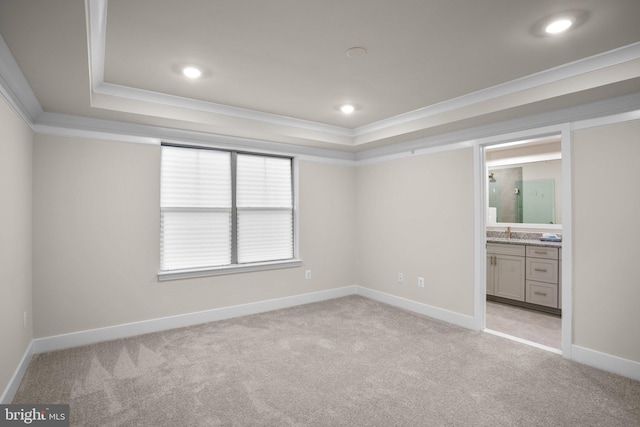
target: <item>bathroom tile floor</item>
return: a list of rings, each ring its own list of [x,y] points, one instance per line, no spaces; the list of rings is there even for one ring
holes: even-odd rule
[[[561,349],[561,317],[554,315],[491,301],[486,301],[486,328],[558,349]]]

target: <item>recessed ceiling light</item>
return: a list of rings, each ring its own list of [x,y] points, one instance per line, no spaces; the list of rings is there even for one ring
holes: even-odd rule
[[[345,114],[350,114],[354,112],[355,111],[355,107],[353,105],[349,104],[345,104],[341,106],[340,107],[340,111],[341,111]]]
[[[567,31],[573,24],[573,20],[566,18],[561,18],[556,20],[555,20],[548,24],[545,28],[545,32],[549,34],[558,34]]]
[[[182,74],[187,77],[192,79],[196,79],[202,76],[202,71],[199,69],[193,66],[187,66],[182,69]]]
[[[587,10],[572,9],[540,19],[531,27],[531,34],[537,37],[548,37],[558,35],[577,28],[583,24],[588,20],[590,14]]]

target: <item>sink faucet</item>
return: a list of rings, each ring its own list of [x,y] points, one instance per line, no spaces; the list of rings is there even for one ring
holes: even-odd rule
[[[511,239],[511,228],[509,225],[506,229],[506,233],[507,239]]]

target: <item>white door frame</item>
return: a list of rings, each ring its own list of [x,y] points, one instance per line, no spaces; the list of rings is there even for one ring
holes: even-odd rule
[[[488,146],[560,134],[561,138],[562,164],[562,233],[563,237],[562,254],[562,353],[565,358],[571,358],[572,338],[572,259],[571,162],[571,124],[561,124],[483,138],[472,141],[474,162],[474,262],[474,325],[476,330],[484,330],[486,323],[486,246],[486,213],[485,202],[486,198],[485,173],[486,168],[485,149]]]

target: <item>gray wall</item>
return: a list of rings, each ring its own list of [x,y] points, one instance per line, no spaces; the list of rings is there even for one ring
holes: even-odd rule
[[[33,337],[32,326],[32,226],[32,132],[1,98],[0,100],[0,261],[0,394],[4,391]],[[25,329],[23,322],[25,310],[27,314],[27,324]]]
[[[357,167],[303,161],[299,164],[301,256],[306,264],[297,268],[158,283],[156,275],[159,265],[159,146],[32,134],[5,104],[0,102],[1,137],[4,152],[0,159],[0,197],[11,209],[0,210],[3,237],[0,241],[1,311],[0,387],[6,386],[30,339],[281,297],[357,284],[465,315],[473,315],[473,156],[470,148],[393,160]],[[640,181],[638,169],[640,120],[573,132],[574,318],[574,344],[640,362],[640,341],[636,327],[640,322],[640,291],[639,250],[640,232],[637,216],[640,204],[634,185]],[[22,328],[22,312],[30,313],[32,300],[35,330]],[[426,278],[424,290],[415,286],[418,275]],[[405,273],[405,285],[396,284],[397,272]],[[313,269],[313,279],[304,280],[305,269]]]
[[[574,256],[573,263],[574,330],[573,335],[574,344],[627,359],[640,362],[640,261],[640,189],[640,120],[626,122],[577,131],[572,135],[573,211]]]
[[[465,315],[473,316],[473,279],[474,275],[473,232],[474,207],[473,202],[473,153],[471,148],[456,150],[395,160],[359,167],[357,174],[358,279],[360,285]],[[418,276],[425,278],[425,288],[417,288]],[[405,284],[397,284],[397,273],[403,273]]]
[[[192,279],[158,282],[156,275],[159,268],[159,234],[160,146],[42,135],[36,135],[34,149],[34,276],[33,300],[35,316],[35,337],[42,337],[277,298],[355,284],[354,250],[355,240],[355,170],[351,167],[304,161],[299,162],[300,253],[305,265],[297,268]],[[305,280],[305,269],[312,269],[312,279]]]

